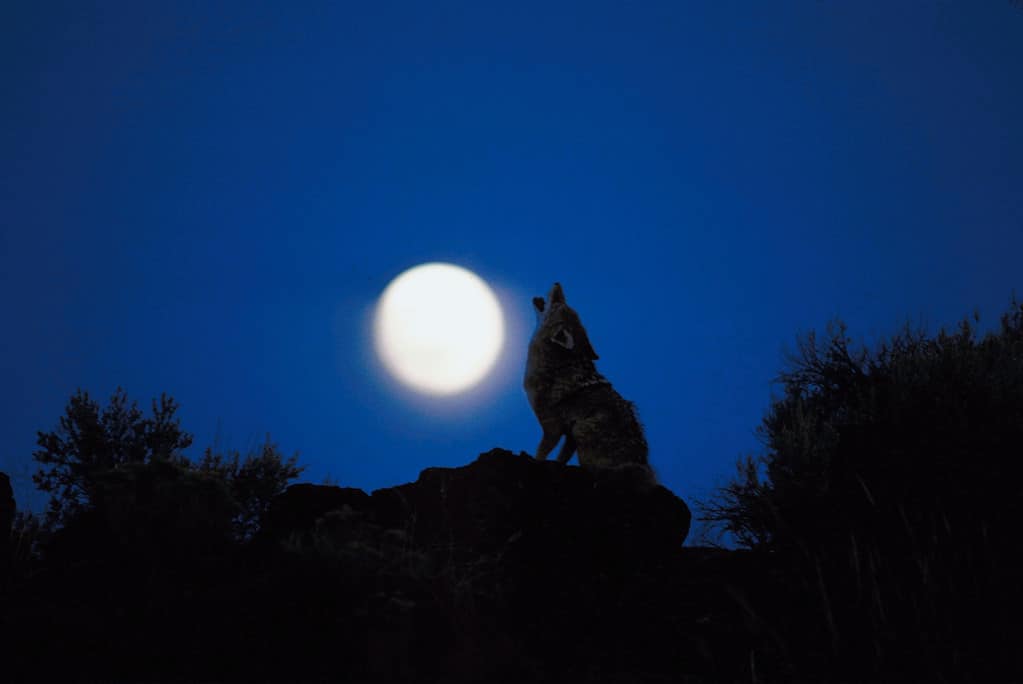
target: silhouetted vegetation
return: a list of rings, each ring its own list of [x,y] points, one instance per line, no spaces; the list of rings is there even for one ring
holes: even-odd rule
[[[266,508],[302,471],[295,455],[285,458],[268,436],[259,449],[243,457],[237,449],[223,454],[208,448],[194,465],[182,452],[192,444],[193,437],[181,429],[175,399],[164,395],[152,402],[152,416],[147,418],[119,387],[104,408],[81,389],[72,396],[55,431],[38,433],[38,449],[33,456],[42,466],[32,479],[42,491],[51,493],[44,526],[51,531],[65,526],[88,512],[102,512],[115,527],[129,520],[160,519],[179,530],[222,525],[225,519],[234,536],[243,540],[253,535]]]
[[[40,517],[29,511],[17,511],[12,521],[10,540],[10,557],[14,576],[22,576],[29,567],[39,560],[42,548],[49,536],[49,532]]]
[[[768,451],[762,458],[741,460],[737,477],[701,508],[704,519],[721,525],[745,546],[767,553],[781,570],[794,607],[804,607],[775,624],[805,676],[824,676],[823,669],[848,673],[851,678],[988,679],[1012,670],[1014,624],[1021,608],[1016,536],[1023,510],[1023,309],[1015,300],[996,331],[978,338],[974,319],[932,336],[907,327],[872,350],[853,345],[844,326],[833,324],[824,340],[806,335],[780,379],[785,392],[770,408],[760,429]],[[816,663],[797,654],[812,654]]]
[[[39,449],[32,454],[42,467],[32,478],[39,489],[51,494],[47,515],[47,524],[52,527],[61,526],[96,503],[98,482],[104,474],[124,466],[157,462],[181,462],[181,451],[191,445],[193,437],[183,431],[175,414],[178,407],[172,398],[165,395],[152,403],[152,417],[145,417],[135,402],[130,402],[125,392],[118,387],[104,410],[81,389],[72,396],[56,429],[49,432],[39,432],[37,442]]]
[[[198,472],[210,475],[223,481],[227,486],[238,510],[233,519],[234,535],[239,539],[249,539],[257,531],[260,518],[264,515],[272,501],[286,490],[288,482],[298,477],[305,468],[298,465],[297,454],[287,458],[283,457],[277,445],[271,441],[269,435],[258,450],[243,457],[237,449],[225,454],[217,453],[211,448],[207,448],[195,467]]]

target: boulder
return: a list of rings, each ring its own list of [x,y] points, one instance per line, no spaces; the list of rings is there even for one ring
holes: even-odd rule
[[[318,485],[293,485],[270,505],[259,536],[265,548],[276,548],[281,563],[327,564],[330,580],[315,593],[326,596],[345,586],[353,593],[342,604],[353,606],[345,624],[357,624],[366,641],[368,680],[392,681],[428,671],[444,672],[451,681],[579,681],[592,669],[625,672],[675,658],[708,660],[697,647],[679,646],[678,624],[691,624],[704,609],[678,597],[673,589],[679,576],[697,581],[683,547],[692,515],[684,502],[662,486],[652,485],[646,474],[628,470],[588,470],[494,448],[465,466],[428,468],[414,482],[373,492]],[[709,602],[721,597],[702,588],[698,593]]]
[[[318,521],[332,511],[343,511],[347,508],[362,511],[367,510],[370,498],[362,489],[302,483],[289,486],[284,493],[274,499],[260,523],[259,541],[282,541],[294,534],[304,535],[312,531]]]
[[[688,533],[692,515],[684,502],[662,486],[652,485],[631,471],[593,470],[546,461],[537,461],[524,453],[517,455],[500,448],[481,454],[473,463],[458,468],[430,468],[423,471],[415,483],[373,491],[370,506],[381,526],[405,529],[416,547],[464,553],[468,557],[502,551],[509,542],[524,543],[540,551],[540,547],[557,554],[602,549],[612,554],[624,553],[659,554],[680,548]]]
[[[518,550],[529,549],[530,554],[577,556],[595,554],[653,556],[678,550],[687,536],[692,517],[686,503],[662,486],[652,484],[628,471],[594,471],[549,461],[539,462],[524,453],[517,455],[501,448],[484,453],[465,467],[425,469],[415,482],[374,491],[370,497],[358,489],[302,484],[292,486],[274,501],[263,521],[261,537],[284,542],[290,535],[309,533],[331,511],[345,511],[345,516],[333,518],[335,530],[339,520],[358,525],[393,530],[413,548],[452,559],[467,559],[508,551],[510,543]]]

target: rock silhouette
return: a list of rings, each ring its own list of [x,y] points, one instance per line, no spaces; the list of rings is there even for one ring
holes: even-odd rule
[[[858,589],[819,595],[817,574],[834,572],[827,563],[816,562],[809,576],[777,554],[681,546],[691,525],[688,505],[669,491],[623,471],[591,471],[494,449],[462,467],[425,469],[415,482],[373,491],[309,484],[293,485],[271,502],[255,537],[244,542],[227,534],[220,491],[161,464],[124,470],[97,506],[46,538],[34,560],[5,567],[0,583],[0,636],[3,678],[12,681],[84,681],[577,682],[724,682],[743,681],[844,680],[831,633],[819,629],[822,604],[840,615],[857,609]],[[910,658],[891,670],[893,681],[913,678],[921,664]],[[0,490],[4,526],[13,514],[13,501]],[[976,581],[1000,581],[1010,590],[1015,580],[994,572]]]
[[[483,554],[506,553],[523,544],[555,556],[583,551],[621,555],[661,555],[678,550],[688,534],[692,515],[684,502],[662,486],[645,487],[627,472],[593,471],[533,460],[530,456],[497,449],[483,454],[472,464],[458,468],[428,468],[414,483],[377,490],[369,496],[357,489],[300,484],[294,485],[272,505],[263,526],[263,536],[280,540],[289,534],[308,533],[317,519],[332,511],[351,511],[354,529],[367,524],[401,533],[414,548],[460,559],[473,558]]]
[[[16,511],[16,506],[9,477],[4,473],[0,472],[0,573],[6,573],[11,560],[11,531]]]
[[[749,653],[762,639],[732,594],[751,577],[750,554],[681,547],[691,524],[687,504],[663,487],[651,487],[624,473],[588,471],[494,449],[461,468],[428,468],[412,483],[367,493],[352,488],[295,484],[273,502],[256,537],[247,544],[225,541],[221,548],[173,542],[160,508],[150,504],[127,536],[120,518],[99,510],[55,534],[34,571],[1,597],[0,623],[8,649],[3,668],[13,680],[146,680],[215,679],[219,681],[658,681],[680,672],[707,682],[748,676]],[[153,540],[140,541],[148,525],[159,535],[160,553],[152,553]]]

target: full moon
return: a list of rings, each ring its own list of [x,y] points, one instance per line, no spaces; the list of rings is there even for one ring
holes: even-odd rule
[[[385,367],[400,381],[416,390],[435,395],[450,395],[466,390],[480,381],[494,365],[503,344],[504,324],[500,303],[490,288],[481,278],[466,269],[447,263],[427,263],[407,270],[394,279],[384,290],[377,305],[374,322],[375,347]]]

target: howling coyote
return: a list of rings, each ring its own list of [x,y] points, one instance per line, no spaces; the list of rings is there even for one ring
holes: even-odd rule
[[[565,440],[557,457],[558,462],[566,463],[577,449],[581,466],[603,468],[637,465],[648,471],[648,447],[633,404],[621,397],[608,380],[595,369],[594,361],[598,358],[577,313],[567,305],[561,285],[555,282],[545,300],[539,296],[532,299],[538,321],[536,330],[530,342],[524,380],[524,386],[529,402],[541,425],[543,434],[536,452],[537,460],[545,460],[563,435]]]

